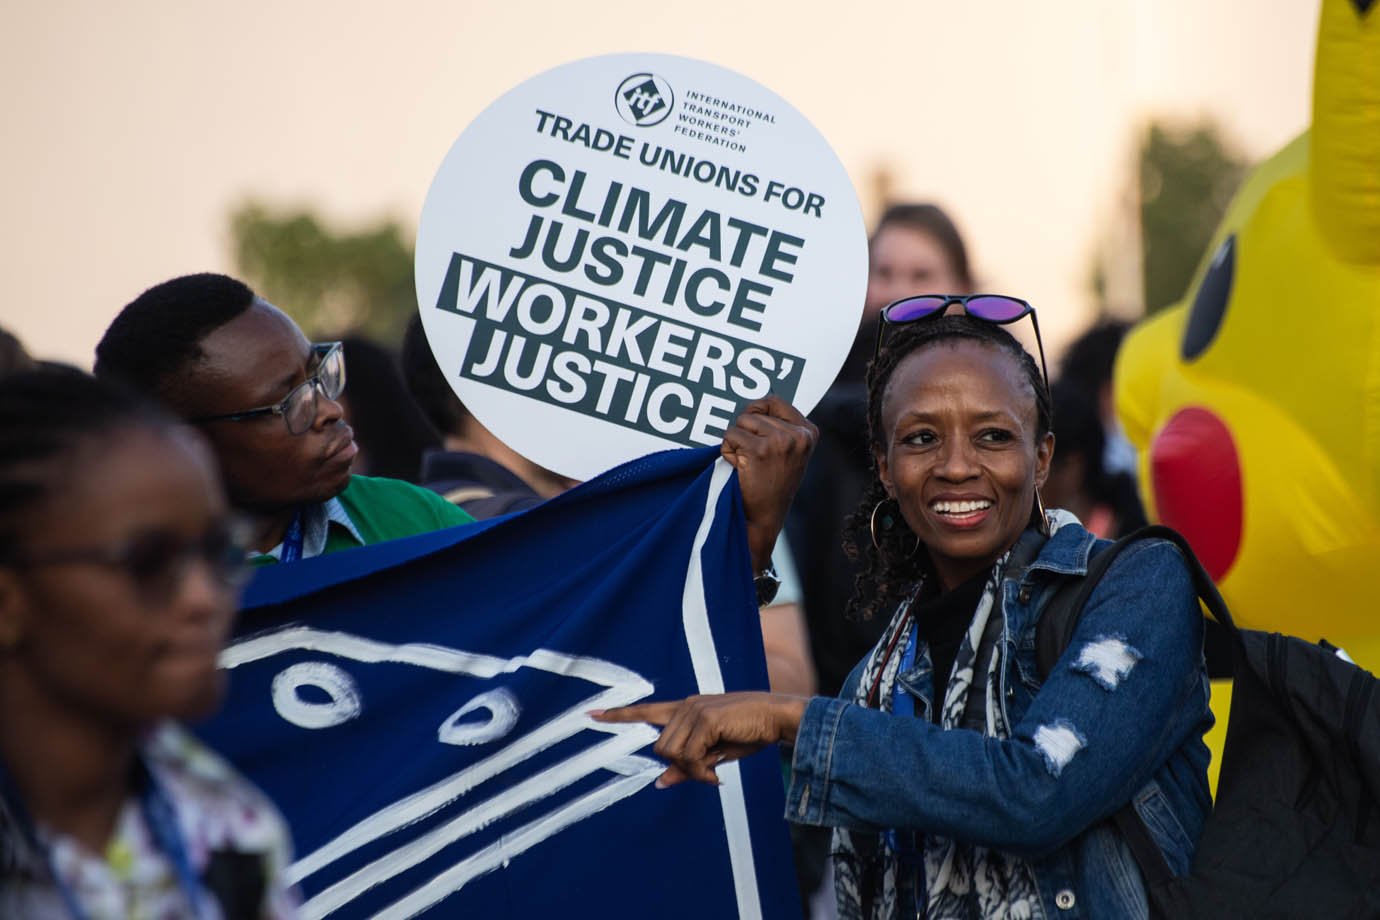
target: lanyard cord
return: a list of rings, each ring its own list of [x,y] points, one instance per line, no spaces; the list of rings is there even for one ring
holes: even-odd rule
[[[191,864],[191,859],[172,803],[165,791],[141,757],[137,762],[144,781],[141,797],[141,805],[147,822],[156,844],[170,860],[179,884],[186,896],[194,916],[201,916],[202,886]]]
[[[284,535],[280,557],[280,562],[285,563],[295,562],[301,559],[304,545],[303,516],[300,508],[294,515]]]
[[[870,708],[878,692],[882,680],[882,676],[899,640],[908,633],[912,625],[912,619],[908,608],[904,619],[890,640],[878,668],[872,685],[865,700],[864,706]],[[878,700],[879,707],[884,704]]]
[[[179,885],[193,911],[192,916],[202,916],[202,887],[190,862],[190,857],[171,802],[141,756],[136,758],[136,780],[141,787],[139,798],[141,810],[155,844],[170,861]],[[7,771],[0,764],[0,797],[4,797],[0,811],[8,810],[25,842],[41,859],[72,920],[88,920],[88,916],[73,892],[57,871],[51,848],[43,841],[17,792]]]
[[[919,645],[918,622],[912,617],[905,631],[907,638],[897,673],[898,678],[912,669],[915,665]],[[890,702],[892,714],[915,717],[915,700],[898,679],[893,686],[892,698]],[[934,705],[939,705],[943,701],[935,701]],[[883,704],[879,700],[879,706]]]
[[[917,847],[915,830],[911,829],[888,828],[881,832],[888,848],[903,865],[923,869],[923,850]],[[920,640],[916,618],[908,613],[907,622],[897,635],[905,637],[897,677],[909,671],[915,666]],[[884,708],[889,704],[892,715],[907,718],[916,718],[915,700],[898,679],[893,685],[890,701],[878,700],[878,708]],[[888,660],[893,652],[897,643],[893,642],[887,652]]]

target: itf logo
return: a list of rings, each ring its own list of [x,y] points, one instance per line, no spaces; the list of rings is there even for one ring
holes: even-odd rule
[[[621,82],[615,93],[615,105],[618,112],[625,121],[640,127],[648,127],[658,124],[669,115],[674,101],[674,94],[669,84],[662,78],[649,73],[639,73],[628,77]]]

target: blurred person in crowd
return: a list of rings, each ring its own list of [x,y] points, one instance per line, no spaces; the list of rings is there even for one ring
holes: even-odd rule
[[[777,592],[770,602],[758,608],[769,687],[775,692],[810,695],[816,692],[817,683],[803,608],[799,580],[787,538],[782,534],[772,555],[772,564],[780,583]]]
[[[574,481],[525,459],[490,431],[468,411],[446,379],[428,343],[419,315],[412,318],[404,334],[401,363],[407,388],[442,438],[442,448],[425,454],[421,482],[455,502],[479,519],[524,510],[574,485]],[[781,536],[772,554],[773,568],[780,583],[771,602],[759,608],[770,686],[780,692],[812,694],[815,680],[801,604],[799,581],[785,538]]]
[[[871,460],[867,442],[865,371],[875,351],[880,312],[891,302],[918,293],[969,293],[975,288],[966,245],[953,220],[936,204],[901,203],[886,209],[869,239],[869,272],[863,316],[854,342],[838,378],[809,417],[820,428],[819,442],[788,518],[787,534],[801,573],[808,638],[816,670],[818,693],[835,695],[855,663],[872,646],[886,624],[881,620],[857,620],[844,616],[860,566],[844,552],[845,523],[871,480]],[[803,901],[820,886],[825,868],[829,834],[821,829],[792,825]]]
[[[1072,381],[1060,380],[1053,385],[1054,431],[1058,448],[1051,462],[1049,477],[1041,492],[1047,507],[1064,509],[1074,514],[1088,530],[1098,537],[1116,539],[1143,526],[1146,522],[1131,476],[1123,471],[1109,471],[1104,466],[1106,435],[1097,400],[1097,394]]]
[[[404,334],[401,355],[402,374],[407,390],[440,437],[440,445],[423,453],[419,481],[481,519],[530,508],[574,485],[575,481],[535,464],[513,450],[470,413],[448,382],[432,354],[419,314],[412,317]]]
[[[869,273],[863,314],[858,334],[837,380],[862,384],[869,363],[875,350],[879,315],[888,304],[913,294],[934,293],[966,294],[974,291],[975,284],[965,243],[952,218],[938,206],[930,203],[903,203],[889,206],[879,220],[869,240]]]
[[[266,798],[172,721],[204,717],[220,700],[224,676],[216,661],[229,632],[245,560],[210,451],[198,435],[140,398],[74,369],[49,366],[0,379],[0,917],[290,917],[296,901],[283,880],[291,849],[283,821]]]
[[[34,362],[18,339],[6,329],[0,326],[0,378],[15,372],[30,369],[34,366]]]
[[[440,446],[440,438],[408,392],[393,354],[382,345],[361,336],[345,336],[341,341],[346,366],[349,370],[340,400],[346,423],[352,427],[358,449],[353,468],[357,474],[419,482],[423,455]]]
[[[1133,479],[1137,473],[1137,458],[1134,446],[1125,435],[1116,416],[1113,395],[1113,369],[1121,343],[1131,326],[1127,323],[1113,320],[1103,320],[1078,337],[1068,346],[1060,363],[1058,380],[1080,387],[1094,397],[1098,414],[1104,430],[1104,449],[1103,466],[1110,474],[1125,473]]]

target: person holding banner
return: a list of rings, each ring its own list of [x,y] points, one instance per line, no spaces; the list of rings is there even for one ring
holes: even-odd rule
[[[1034,636],[1044,607],[1064,578],[1085,573],[1097,540],[1064,511],[1046,512],[1038,496],[1054,451],[1047,375],[1002,326],[1035,314],[1026,301],[991,295],[912,297],[893,303],[882,314],[877,354],[868,373],[868,422],[874,476],[850,530],[864,563],[852,609],[891,617],[881,639],[848,678],[838,700],[747,692],[637,705],[592,715],[606,722],[646,721],[663,727],[654,751],[670,763],[658,782],[664,787],[689,779],[716,783],[715,765],[777,742],[794,747],[786,816],[795,823],[834,827],[836,895],[843,918],[1059,916],[1072,908],[1092,917],[1146,916],[1147,902],[1139,868],[1109,817],[1131,802],[1174,873],[1187,872],[1210,802],[1202,733],[1211,725],[1201,617],[1187,567],[1174,546],[1148,541],[1119,558],[1094,590],[1067,651],[1042,682],[1036,668]]]
[[[337,400],[346,382],[341,343],[310,343],[290,317],[235,279],[213,273],[175,278],[147,290],[119,313],[96,348],[95,376],[118,380],[163,403],[175,414],[198,427],[215,451],[232,505],[248,515],[254,528],[249,542],[259,562],[285,562],[470,522],[472,517],[429,491],[398,480],[351,475],[358,448]]]
[[[867,438],[865,372],[876,347],[877,319],[887,304],[911,294],[947,291],[967,294],[976,288],[966,243],[953,218],[938,205],[926,202],[902,202],[889,205],[878,220],[868,240],[868,270],[862,317],[839,375],[809,417],[820,429],[818,444],[788,517],[787,532],[803,575],[804,608],[819,693],[836,695],[858,659],[874,645],[886,623],[883,618],[860,620],[841,616],[853,593],[860,561],[844,552],[846,524],[871,479]],[[824,883],[829,844],[828,829],[797,825],[791,828],[803,900],[809,900]]]
[[[120,311],[96,348],[95,376],[118,380],[159,401],[203,432],[216,454],[231,503],[251,518],[254,563],[286,562],[473,522],[473,517],[434,492],[400,480],[351,475],[357,447],[337,399],[344,388],[345,370],[341,343],[310,343],[292,319],[236,279],[209,273],[178,277],[150,288]],[[816,428],[782,399],[771,397],[751,403],[724,435],[723,454],[739,472],[754,570],[766,576],[776,538],[817,436]]]
[[[283,880],[290,847],[283,819],[262,794],[171,721],[205,716],[219,702],[224,683],[217,658],[230,630],[245,559],[210,454],[200,437],[140,399],[73,369],[52,367],[16,373],[0,381],[0,917],[295,917],[296,899]]]

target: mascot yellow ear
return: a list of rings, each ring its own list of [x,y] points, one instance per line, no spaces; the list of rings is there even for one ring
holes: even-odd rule
[[[1374,268],[1380,267],[1380,13],[1373,12],[1371,0],[1323,3],[1314,78],[1313,121],[1313,148],[1309,179],[1313,215],[1330,248],[1340,260]]]
[[[1223,220],[1184,301],[1145,322],[1128,336],[1118,361],[1114,383],[1117,409],[1128,435],[1141,451],[1141,483],[1149,514],[1186,533],[1242,623],[1316,639],[1325,636],[1372,670],[1380,669],[1380,618],[1373,616],[1373,569],[1380,552],[1380,13],[1364,0],[1324,0],[1320,17],[1311,130],[1264,162],[1246,179]]]

